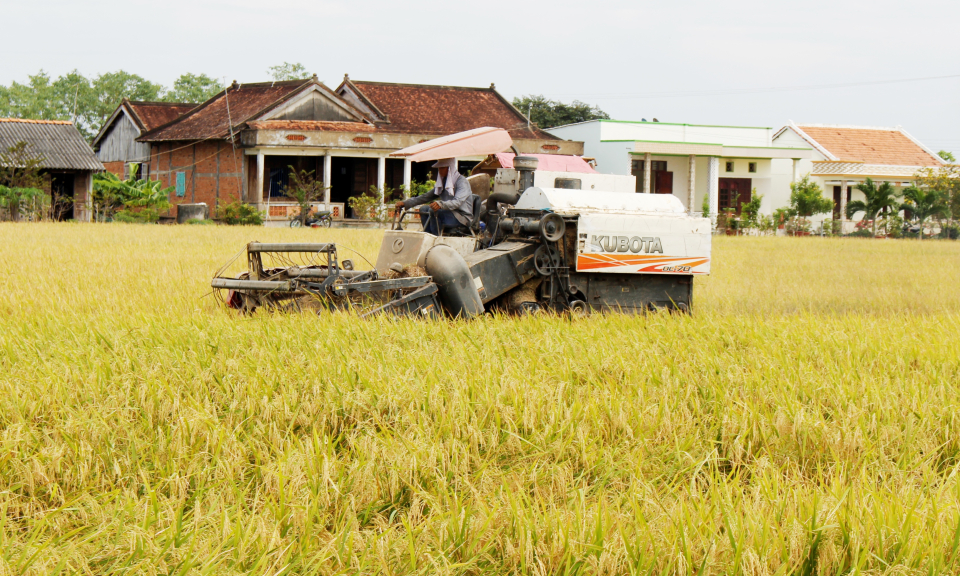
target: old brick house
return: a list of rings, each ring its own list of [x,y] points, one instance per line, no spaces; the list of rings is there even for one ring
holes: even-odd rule
[[[371,188],[396,189],[427,177],[428,166],[388,157],[391,152],[428,139],[483,126],[507,128],[521,153],[582,154],[583,143],[562,140],[528,124],[527,119],[494,89],[381,83],[351,81],[347,76],[335,91],[315,79],[246,84],[235,83],[211,99],[141,133],[134,141],[149,146],[148,176],[174,188],[171,199],[174,204],[206,202],[214,212],[219,205],[240,199],[256,205],[274,219],[287,219],[296,205],[286,194],[290,166],[314,171],[330,188],[322,205],[333,210],[338,218],[349,214],[346,200]],[[482,158],[464,158],[462,163],[468,167]],[[135,113],[143,119],[135,103],[125,103]]]

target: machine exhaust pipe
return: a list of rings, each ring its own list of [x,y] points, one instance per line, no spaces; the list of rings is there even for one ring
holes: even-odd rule
[[[536,157],[522,156],[516,156],[513,161],[514,167],[518,172],[519,190],[521,194],[527,189],[534,186],[534,174],[537,169],[539,161]]]
[[[481,315],[484,311],[484,307],[470,270],[464,258],[452,248],[446,245],[436,245],[426,254],[425,267],[427,272],[438,286],[438,295],[442,304],[452,316],[467,319]]]

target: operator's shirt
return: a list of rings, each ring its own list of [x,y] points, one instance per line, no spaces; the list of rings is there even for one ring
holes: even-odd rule
[[[438,179],[435,188],[430,192],[408,199],[403,202],[405,209],[437,201],[442,210],[450,210],[460,224],[467,226],[472,222],[473,216],[471,197],[472,191],[467,179],[463,177],[457,172],[452,175],[448,174],[448,179],[454,177],[453,187],[454,194],[447,188],[444,179]]]

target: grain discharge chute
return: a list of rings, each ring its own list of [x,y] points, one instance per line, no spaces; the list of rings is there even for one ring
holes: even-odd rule
[[[598,183],[610,184],[612,178],[631,178],[597,174],[576,174],[577,189],[567,184],[572,178],[556,178],[564,187],[536,186],[537,158],[515,156],[512,170],[498,169],[493,192],[485,199],[473,198],[476,208],[474,222],[440,236],[402,228],[402,213],[385,235],[373,270],[354,271],[350,261],[340,261],[335,244],[248,244],[247,253],[248,271],[234,278],[216,276],[211,285],[229,306],[250,312],[258,308],[301,309],[308,305],[319,310],[358,309],[365,315],[386,314],[471,318],[489,311],[522,314],[540,311],[568,311],[578,314],[600,311],[641,312],[659,310],[691,311],[694,276],[710,273],[712,228],[710,220],[688,214],[675,196],[600,190]],[[505,130],[483,128],[430,141],[395,153],[418,161],[500,152],[511,145]]]

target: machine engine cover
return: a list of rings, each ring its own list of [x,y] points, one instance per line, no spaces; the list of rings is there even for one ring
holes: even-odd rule
[[[581,214],[578,220],[576,268],[577,272],[606,273],[676,274],[695,275],[709,274],[711,259],[711,220],[704,218],[599,213],[595,214]]]

